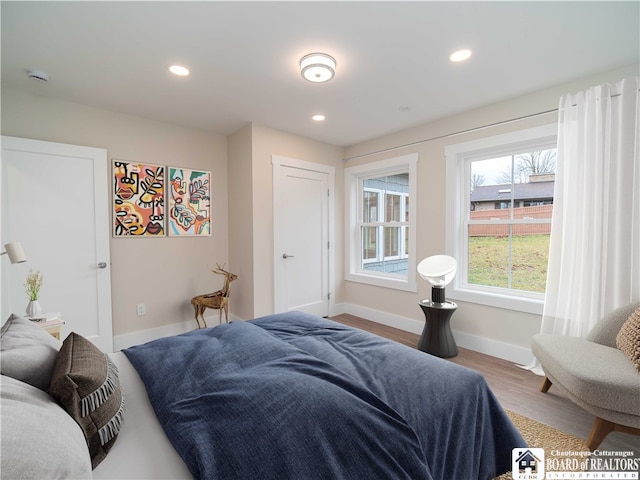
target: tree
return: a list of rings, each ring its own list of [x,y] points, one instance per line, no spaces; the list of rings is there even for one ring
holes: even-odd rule
[[[486,179],[485,175],[483,174],[474,173],[471,177],[471,192],[473,192],[474,191],[476,187],[483,185],[485,183]]]
[[[556,149],[536,151],[515,155],[513,167],[513,183],[528,183],[530,175],[539,174],[553,174],[556,170],[556,164],[557,154]],[[501,173],[498,178],[499,184],[508,184],[512,183],[511,168]]]

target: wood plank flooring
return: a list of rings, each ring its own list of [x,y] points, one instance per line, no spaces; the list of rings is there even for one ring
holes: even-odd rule
[[[548,393],[544,394],[539,391],[543,378],[523,369],[508,361],[459,347],[459,355],[448,360],[477,371],[484,376],[488,384],[504,408],[510,410],[584,439],[587,438],[595,417],[583,410],[552,386]],[[420,336],[348,314],[331,317],[332,320],[361,329],[415,348]],[[613,431],[600,446],[599,450],[634,450],[640,456],[640,437]]]

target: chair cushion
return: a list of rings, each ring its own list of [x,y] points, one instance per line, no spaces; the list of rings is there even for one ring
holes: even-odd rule
[[[4,324],[0,332],[0,369],[2,374],[27,383],[47,392],[58,352],[61,347],[61,342],[48,333],[35,323],[27,319],[13,315]]]
[[[541,364],[545,372],[554,378],[564,388],[588,404],[640,417],[640,403],[637,396],[640,391],[640,376],[624,354],[618,349],[598,344],[581,338],[545,334],[536,334],[532,340],[532,351]]]
[[[616,346],[629,358],[636,369],[640,373],[640,306],[637,309],[633,311],[621,328],[616,338]]]
[[[589,332],[586,336],[586,340],[608,346],[613,348],[617,348],[616,343],[616,337],[625,322],[633,311],[640,307],[640,302],[635,302],[615,309],[604,315]]]

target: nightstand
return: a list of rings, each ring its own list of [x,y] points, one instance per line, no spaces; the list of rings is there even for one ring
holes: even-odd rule
[[[36,322],[36,323],[55,338],[60,340],[62,326],[66,323],[59,317],[52,317]]]
[[[440,303],[427,300],[423,300],[418,303],[425,316],[425,325],[418,345],[418,349],[427,353],[443,358],[448,358],[455,357],[458,353],[457,346],[450,327],[450,318],[457,308],[457,304],[453,302],[447,301]]]

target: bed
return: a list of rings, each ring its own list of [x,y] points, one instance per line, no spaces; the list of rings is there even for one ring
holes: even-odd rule
[[[107,371],[116,371],[127,414],[116,422],[117,437],[110,438],[98,464],[92,465],[93,449],[90,460],[80,445],[77,462],[68,460],[57,469],[73,467],[77,470],[49,472],[47,478],[146,479],[165,478],[248,479],[363,479],[490,479],[511,469],[511,450],[527,446],[480,375],[463,367],[357,329],[307,314],[290,312],[164,338],[106,356]],[[40,403],[53,400],[48,409],[65,411],[51,397],[58,387],[48,393],[9,376],[2,366],[2,472],[24,471],[26,459],[14,459],[14,451],[25,448],[5,431],[24,430],[17,419],[25,416],[25,395],[12,394],[17,385],[34,389]],[[55,445],[41,431],[35,444],[30,435],[31,448],[39,449],[38,465],[49,452],[55,457]],[[70,433],[63,437],[67,456],[78,442],[72,425],[66,426]],[[30,412],[36,426],[45,423]],[[81,338],[64,342],[81,345]],[[121,399],[113,398],[114,413]],[[3,332],[3,365],[6,340]],[[57,359],[53,377],[60,366]]]

